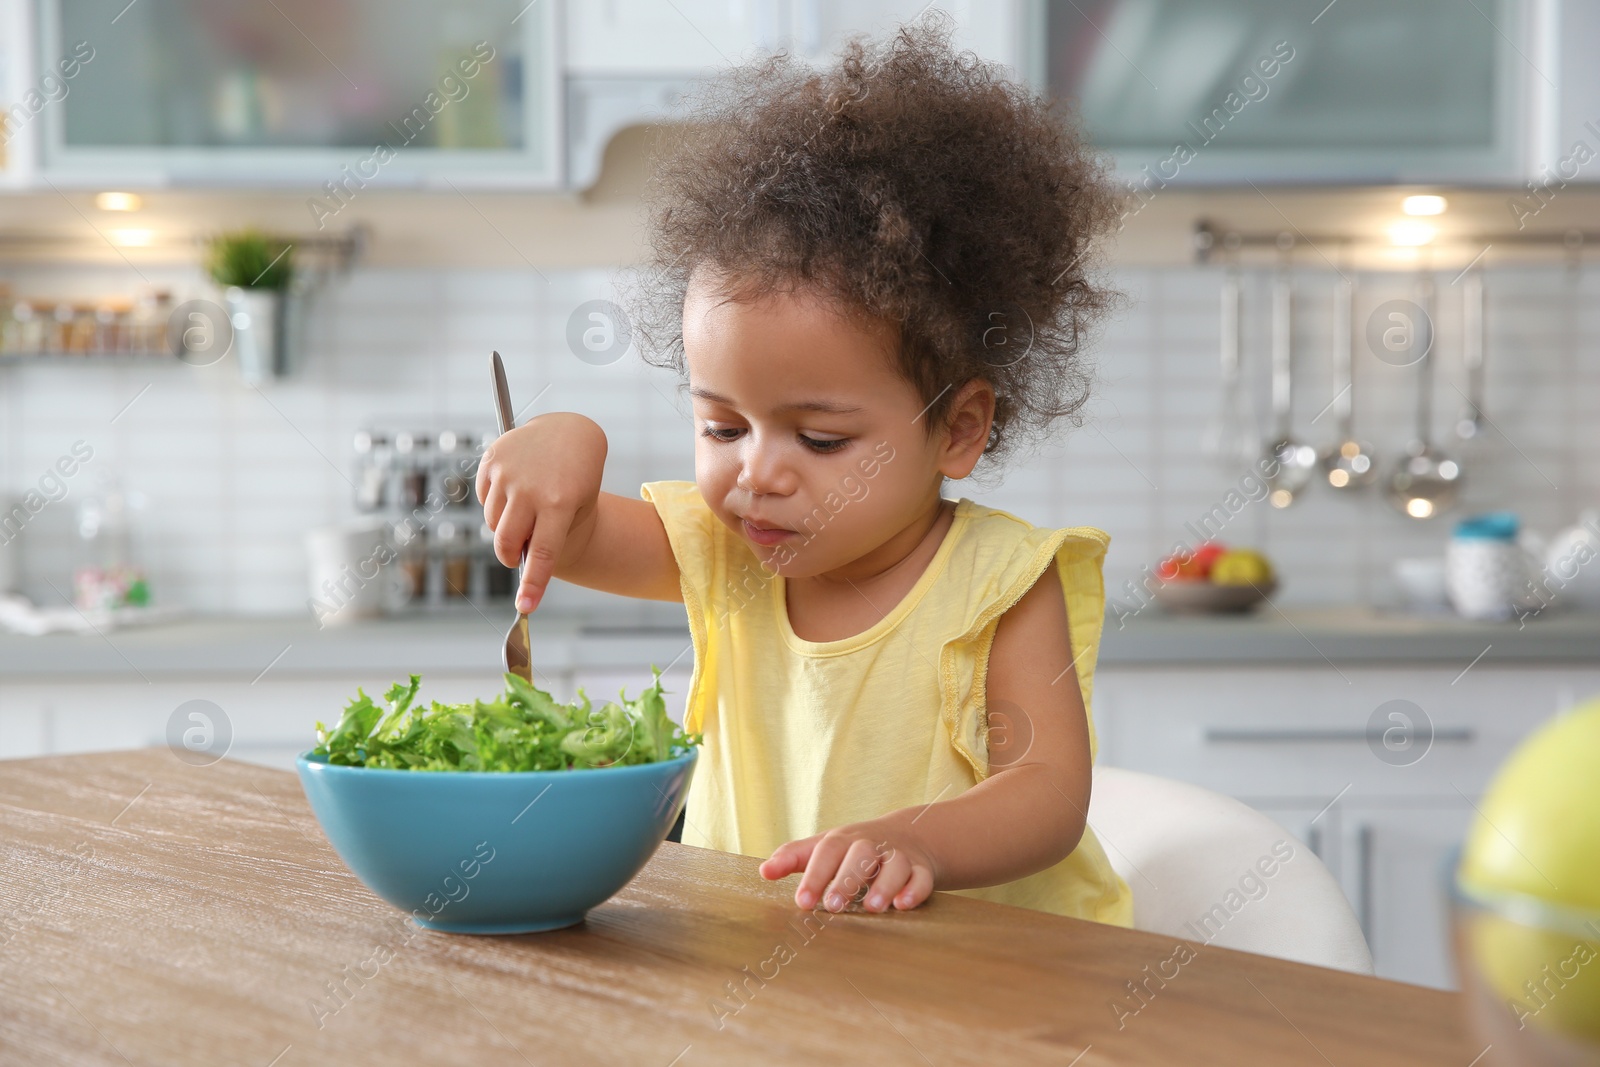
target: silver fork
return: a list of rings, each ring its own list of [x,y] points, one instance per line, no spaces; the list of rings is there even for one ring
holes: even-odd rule
[[[515,674],[532,684],[531,652],[527,615],[520,612],[506,634],[503,650],[503,664],[506,672]],[[500,354],[496,351],[491,355],[495,397],[500,433],[505,434],[514,428],[514,414],[511,404],[508,384]],[[518,591],[527,560],[527,546],[524,545],[518,570]]]

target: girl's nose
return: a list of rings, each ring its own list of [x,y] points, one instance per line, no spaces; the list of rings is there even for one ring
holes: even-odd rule
[[[794,475],[781,455],[781,450],[774,448],[769,444],[754,442],[753,436],[745,438],[749,443],[742,452],[739,472],[736,481],[738,488],[754,495],[786,495],[794,491]]]

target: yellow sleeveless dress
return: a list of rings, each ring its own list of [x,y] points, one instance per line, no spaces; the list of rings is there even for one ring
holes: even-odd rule
[[[1089,527],[1050,531],[963,498],[958,502],[952,524],[926,571],[898,606],[862,634],[836,641],[810,642],[796,636],[789,623],[782,579],[769,577],[751,548],[712,514],[692,481],[645,483],[641,495],[657,507],[678,563],[695,656],[684,727],[705,737],[687,802],[683,843],[764,858],[786,842],[902,808],[955,797],[988,775],[985,673],[998,621],[1053,563],[1062,585],[1084,706],[1089,707],[1104,610],[1102,563],[1109,536]],[[1132,896],[1088,828],[1074,852],[1050,868],[1011,882],[954,893],[1123,926],[1132,925]]]

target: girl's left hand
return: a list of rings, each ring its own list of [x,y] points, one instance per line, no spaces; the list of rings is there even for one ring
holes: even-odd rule
[[[773,881],[798,871],[804,872],[795,894],[797,906],[811,909],[821,900],[828,911],[839,912],[868,885],[863,907],[869,912],[883,912],[892,905],[903,912],[919,905],[932,893],[935,882],[934,863],[925,846],[898,821],[879,819],[842,826],[814,836],[786,843],[758,868],[763,877]]]

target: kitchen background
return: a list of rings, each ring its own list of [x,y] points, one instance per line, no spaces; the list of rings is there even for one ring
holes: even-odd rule
[[[445,445],[469,455],[493,426],[487,355],[503,353],[518,406],[586,412],[611,438],[606,488],[631,495],[643,480],[692,477],[692,438],[676,381],[629,352],[584,343],[635,262],[652,133],[700,77],[769,48],[822,63],[845,37],[923,15],[951,18],[957,42],[1078,107],[1129,196],[1103,270],[1127,298],[1088,351],[1100,377],[1083,424],[1003,469],[949,489],[1045,525],[1098,525],[1113,536],[1105,572],[1113,612],[1099,654],[1094,709],[1102,763],[1185,780],[1238,798],[1275,818],[1329,866],[1362,922],[1380,976],[1452,986],[1439,873],[1505,753],[1547,719],[1600,690],[1600,563],[1583,563],[1552,608],[1497,622],[1461,619],[1445,600],[1442,557],[1460,519],[1505,510],[1547,541],[1600,548],[1600,530],[1572,532],[1600,502],[1600,265],[1600,166],[1600,6],[1555,0],[1314,0],[953,1],[687,0],[216,3],[193,0],[0,0],[0,499],[0,650],[0,758],[162,744],[195,764],[226,755],[286,767],[352,694],[418,671],[439,700],[471,699],[495,688],[509,604],[494,593],[470,499],[437,515],[388,570],[333,624],[313,604],[373,546],[357,539],[316,564],[309,537],[411,512],[396,497],[448,489],[401,476]],[[1420,369],[1376,344],[1396,307],[1415,328],[1422,270],[1437,288],[1430,437],[1461,466],[1461,499],[1425,520],[1401,514],[1377,485],[1341,492],[1321,481],[1278,509],[1241,481],[1273,430],[1269,389],[1274,280],[1292,282],[1293,435],[1320,450],[1338,439],[1336,278],[1353,278],[1354,421],[1386,479],[1414,438]],[[637,690],[647,664],[661,665],[678,715],[693,662],[680,606],[625,602],[558,585],[533,621],[537,679],[559,695]],[[1268,602],[1240,615],[1178,615],[1147,604],[1150,568],[1213,513],[1221,541],[1265,553],[1281,583]],[[298,280],[283,297],[252,283],[231,291],[204,268],[215,240],[251,226],[290,246]],[[1468,303],[1484,289],[1484,431],[1467,441],[1455,433],[1471,391]],[[1225,386],[1224,298],[1235,261],[1242,291],[1238,403]],[[391,471],[382,508],[357,507],[378,459]],[[280,362],[261,327],[276,300],[289,310]],[[398,567],[420,588],[408,605],[383,605]],[[136,568],[91,589],[81,578],[116,562]],[[1241,447],[1214,455],[1219,428]]]
[[[307,610],[305,531],[356,516],[356,433],[362,429],[492,431],[486,354],[501,350],[521,404],[538,395],[535,410],[575,410],[597,419],[611,440],[606,488],[634,495],[644,480],[692,477],[692,433],[674,375],[644,365],[635,350],[603,366],[580,360],[567,343],[568,322],[586,301],[618,298],[613,270],[356,269],[321,293],[305,333],[301,372],[255,389],[243,387],[231,359],[201,368],[177,362],[60,359],[0,362],[0,480],[25,488],[82,438],[95,452],[74,482],[74,498],[112,481],[140,503],[132,513],[136,554],[158,599],[203,612],[274,614]],[[1098,526],[1113,534],[1106,570],[1108,595],[1136,606],[1125,586],[1182,540],[1250,468],[1204,454],[1223,401],[1218,355],[1223,268],[1114,268],[1107,277],[1128,299],[1090,355],[1102,378],[1079,429],[1068,428],[1038,453],[949,491],[1012,511],[1037,524]],[[1600,430],[1591,401],[1600,385],[1600,270],[1557,265],[1486,270],[1486,435],[1465,444],[1455,437],[1468,386],[1461,362],[1463,285],[1441,271],[1434,435],[1466,470],[1462,513],[1510,507],[1533,529],[1553,534],[1600,501]],[[1253,501],[1218,533],[1222,540],[1261,547],[1283,576],[1278,605],[1396,606],[1395,560],[1441,554],[1449,522],[1421,523],[1399,514],[1375,487],[1345,494],[1317,486],[1289,509]],[[1295,430],[1321,449],[1337,439],[1332,325],[1335,274],[1310,251],[1295,276]],[[1413,438],[1417,368],[1395,366],[1361,350],[1354,394],[1358,432],[1374,445],[1385,473]],[[50,580],[92,560],[70,500],[30,520],[20,585],[40,603],[51,602]],[[1243,373],[1256,436],[1266,436],[1269,269],[1246,278]],[[0,274],[13,288],[60,296],[104,293],[126,285],[126,269],[34,269]],[[1385,301],[1414,296],[1408,272],[1357,272],[1357,322]],[[216,295],[197,271],[143,269],[178,300]],[[631,610],[627,603],[561,585],[550,604]]]

